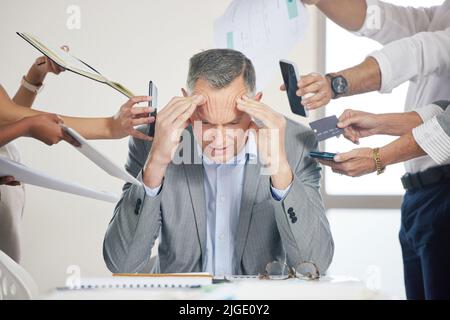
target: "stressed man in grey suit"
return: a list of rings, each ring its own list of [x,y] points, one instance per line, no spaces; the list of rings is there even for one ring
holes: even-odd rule
[[[143,182],[141,186],[125,184],[121,199],[117,205],[104,240],[104,259],[109,269],[116,273],[154,272],[169,273],[192,272],[208,272],[215,275],[255,275],[264,271],[267,263],[275,260],[294,266],[306,261],[314,263],[321,274],[325,273],[333,258],[334,246],[319,189],[321,169],[308,153],[318,146],[313,133],[304,126],[288,119],[260,101],[263,95],[255,92],[255,72],[251,61],[238,51],[226,49],[212,49],[194,55],[190,61],[187,90],[183,90],[183,97],[175,97],[158,113],[153,142],[148,142],[131,138],[126,170]],[[152,247],[159,238],[157,259],[150,260]]]

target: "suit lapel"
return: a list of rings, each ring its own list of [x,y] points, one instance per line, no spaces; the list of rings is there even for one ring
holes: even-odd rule
[[[187,128],[188,134],[182,138],[183,140],[189,137],[190,141],[183,141],[182,145],[186,146],[186,143],[190,144],[190,150],[194,151],[189,153],[189,159],[184,157],[182,162],[189,190],[191,201],[193,208],[193,212],[196,225],[198,238],[201,249],[202,257],[202,263],[203,265],[206,255],[207,225],[206,204],[205,200],[204,181],[204,173],[198,146],[193,135],[192,129],[190,126]],[[185,163],[186,158],[188,161]],[[182,147],[181,152],[183,153]]]
[[[194,213],[194,218],[196,223],[198,239],[201,247],[202,255],[202,259],[205,257],[206,253],[207,229],[206,222],[206,208],[204,187],[203,180],[204,179],[203,166],[200,164],[183,164],[185,172]]]
[[[240,264],[247,239],[248,231],[251,219],[252,209],[256,195],[257,190],[260,179],[260,166],[259,162],[256,164],[246,164],[245,168],[244,179],[244,184],[242,192],[240,212],[239,215],[239,221],[237,233],[237,236],[235,240],[235,261],[238,263],[234,265],[235,268]],[[234,269],[235,273],[239,270],[235,270]]]

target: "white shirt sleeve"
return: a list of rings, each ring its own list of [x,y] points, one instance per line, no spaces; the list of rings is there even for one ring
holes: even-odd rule
[[[145,192],[146,190],[146,195],[150,197],[154,197],[158,194],[161,189],[162,185],[159,186],[155,188],[151,188],[147,186],[144,183]]]
[[[272,186],[272,185],[270,186],[271,190],[272,197],[276,200],[279,201],[283,200],[286,195],[290,189],[292,185],[292,182],[287,188],[283,189],[278,189]]]
[[[383,49],[374,52],[369,55],[376,59],[379,65],[382,77],[380,92],[385,93],[391,92],[394,88],[407,81],[424,77],[433,73],[440,74],[450,73],[450,27],[445,30],[432,32],[425,32],[419,33],[411,37],[392,42],[386,45]]]
[[[426,106],[417,108],[414,111],[419,114],[424,124],[427,121],[444,112],[444,110],[439,106],[435,104],[431,104]]]
[[[367,8],[365,20],[361,29],[353,34],[367,37],[384,44],[406,37],[409,37],[419,32],[427,31],[431,21],[435,13],[439,6],[424,8],[405,7],[392,4],[377,0],[366,0]]]
[[[444,129],[443,125],[439,122],[437,118],[445,114],[442,114],[413,129],[412,133],[417,143],[437,164],[441,165],[450,163],[450,116],[449,118],[450,109],[447,109],[445,113],[446,116],[445,121],[447,132]]]

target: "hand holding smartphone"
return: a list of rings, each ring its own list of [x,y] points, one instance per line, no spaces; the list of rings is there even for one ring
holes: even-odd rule
[[[336,153],[323,152],[317,151],[311,151],[309,154],[312,158],[326,160],[330,161],[334,161],[334,157],[336,156]]]
[[[302,104],[302,97],[297,96],[296,92],[298,88],[297,82],[298,84],[299,75],[297,67],[294,62],[289,61],[284,59],[279,61],[283,79],[287,94],[291,110],[293,113],[304,117],[308,117],[308,112]]]
[[[156,86],[153,81],[149,81],[149,91],[148,95],[152,97],[152,99],[148,102],[148,106],[153,107],[156,109],[153,112],[148,115],[150,116],[154,116],[155,118],[155,122],[154,122],[149,125],[148,136],[153,137],[154,137],[155,131],[156,120],[157,112],[156,107],[157,107],[158,90]]]

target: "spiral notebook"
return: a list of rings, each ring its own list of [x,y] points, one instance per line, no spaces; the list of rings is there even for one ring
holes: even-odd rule
[[[73,283],[67,283],[65,289],[77,290],[90,289],[139,289],[162,288],[187,288],[211,285],[213,282],[213,276],[208,273],[174,273],[172,274],[115,274],[111,277],[95,278],[83,278],[78,281],[73,281]]]

